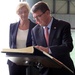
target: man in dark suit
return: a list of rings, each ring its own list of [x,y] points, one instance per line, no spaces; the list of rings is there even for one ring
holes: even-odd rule
[[[68,67],[73,71],[74,71],[74,67],[72,59],[70,57],[70,53],[73,49],[73,41],[71,35],[70,27],[71,29],[71,27],[69,23],[61,20],[58,20],[51,16],[49,7],[48,6],[45,2],[41,1],[39,2],[38,2],[32,6],[31,11],[34,18],[37,24],[32,30],[32,42],[34,46],[40,50],[42,50],[48,53],[60,61]],[[63,69],[58,69],[52,68],[54,69],[48,68],[50,69],[46,68],[48,69],[44,68],[46,69],[43,68],[40,73],[42,75],[73,75],[73,73],[70,73],[70,72]],[[48,45],[45,38],[44,30],[46,26],[48,29],[48,35],[49,33],[48,41]]]

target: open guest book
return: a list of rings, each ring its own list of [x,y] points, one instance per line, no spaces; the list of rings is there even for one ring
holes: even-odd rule
[[[72,73],[73,73],[73,71],[61,62],[49,54],[44,51],[40,50],[39,50],[33,46],[30,47],[29,47],[18,49],[4,49],[0,52],[5,53],[6,53],[7,56],[12,57],[23,57],[26,59],[24,60],[30,62],[25,64],[30,66],[33,65],[31,66],[35,65],[34,66],[38,64],[36,63],[41,63],[41,65],[45,67],[56,68],[63,68]],[[34,64],[29,64],[32,63]]]

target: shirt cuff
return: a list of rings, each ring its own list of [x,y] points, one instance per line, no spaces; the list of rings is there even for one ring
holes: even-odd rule
[[[49,54],[53,54],[52,53],[50,49],[49,47]]]

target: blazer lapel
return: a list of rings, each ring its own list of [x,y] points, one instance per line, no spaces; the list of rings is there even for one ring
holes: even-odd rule
[[[27,47],[28,43],[30,43],[31,40],[32,42],[31,37],[31,30],[33,27],[33,25],[31,21],[30,20],[30,24],[28,34],[26,44]]]
[[[18,21],[17,25],[15,25],[14,29],[13,33],[14,31],[13,35],[13,39],[15,44],[16,44],[16,38],[18,29],[19,23]]]

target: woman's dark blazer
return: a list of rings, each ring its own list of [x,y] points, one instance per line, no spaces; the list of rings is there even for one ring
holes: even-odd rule
[[[9,44],[10,48],[16,48],[16,41],[17,33],[20,22],[18,22],[10,24],[10,29],[9,34],[10,32],[9,37]],[[30,23],[29,30],[26,43],[26,47],[31,46],[32,46],[31,31],[31,29],[37,24],[33,23],[30,19]],[[8,63],[9,65],[9,60]]]

